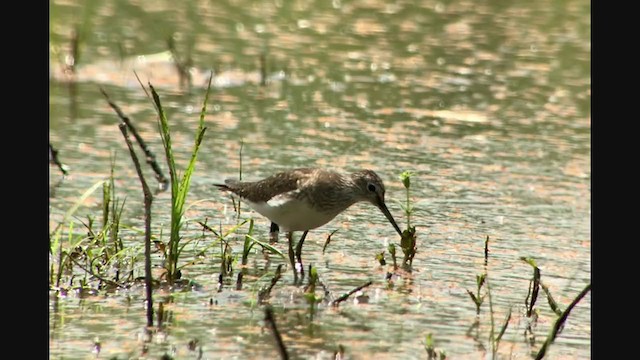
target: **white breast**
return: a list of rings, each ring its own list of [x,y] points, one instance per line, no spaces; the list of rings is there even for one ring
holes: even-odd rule
[[[338,214],[320,212],[310,206],[304,201],[298,200],[289,196],[277,196],[266,202],[254,203],[246,201],[254,210],[279,225],[281,231],[303,231],[313,229],[321,226],[332,220]]]

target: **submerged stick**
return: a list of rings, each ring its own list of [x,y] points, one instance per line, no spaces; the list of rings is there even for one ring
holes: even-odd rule
[[[55,163],[53,164],[57,165],[60,170],[65,176],[68,175],[68,166],[62,164],[58,158],[58,150],[56,150],[49,142],[49,161]]]
[[[119,127],[125,139],[142,186],[144,196],[145,218],[145,280],[147,308],[147,327],[153,327],[153,309],[152,288],[151,265],[151,208],[153,196],[145,180],[137,157],[133,148],[133,145],[128,135],[126,122],[120,122]]]
[[[259,291],[258,296],[258,302],[262,304],[266,301],[266,300],[270,295],[272,290],[275,285],[279,280],[281,277],[282,264],[279,264],[277,268],[274,276],[271,281],[270,285],[265,289],[264,288]]]
[[[288,360],[289,358],[288,354],[281,336],[278,330],[276,325],[272,307],[268,304],[265,308],[265,321],[268,326],[272,331],[276,341],[280,355],[282,360]]]
[[[344,301],[350,296],[366,287],[370,286],[372,283],[372,281],[368,281],[367,283],[356,288],[341,296],[337,299],[331,302],[332,307],[333,306],[337,306],[340,302]]]
[[[146,161],[152,168],[156,175],[156,178],[159,183],[159,190],[163,191],[167,189],[169,181],[164,175],[156,160],[155,156],[148,147],[133,125],[131,121],[113,101],[112,102],[102,86],[100,89],[109,104],[119,117],[126,125],[133,135],[146,157]]]

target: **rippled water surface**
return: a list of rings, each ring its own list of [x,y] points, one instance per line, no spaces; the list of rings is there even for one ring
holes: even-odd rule
[[[240,264],[219,290],[220,249],[210,234],[203,238],[199,221],[229,229],[237,221],[230,198],[211,187],[214,182],[238,175],[241,150],[243,179],[258,179],[277,171],[306,166],[330,167],[344,172],[372,168],[385,180],[387,204],[401,226],[407,223],[401,205],[406,195],[398,174],[411,169],[412,223],[417,227],[418,249],[411,273],[397,271],[391,280],[384,279],[391,265],[381,266],[374,257],[399,239],[380,211],[367,204],[356,204],[327,225],[308,233],[302,260],[317,267],[321,280],[334,297],[372,280],[359,304],[353,296],[336,308],[321,304],[312,314],[287,267],[269,299],[291,358],[330,359],[341,344],[346,358],[426,358],[425,336],[431,332],[436,347],[453,359],[480,359],[490,353],[491,318],[487,299],[478,318],[467,290],[476,290],[476,275],[483,272],[484,240],[489,236],[489,275],[496,328],[501,326],[510,308],[513,313],[498,350],[500,358],[528,358],[537,352],[556,319],[541,290],[533,340],[524,335],[527,321],[524,305],[533,271],[520,257],[533,257],[541,270],[542,280],[563,310],[591,280],[590,155],[590,3],[582,1],[488,2],[384,1],[234,1],[53,1],[50,6],[50,141],[71,173],[64,180],[55,165],[50,165],[50,226],[52,230],[83,193],[96,182],[110,177],[112,157],[117,196],[125,201],[121,232],[124,245],[139,249],[143,240],[143,194],[114,113],[99,90],[103,88],[133,121],[167,174],[155,110],[133,74],[156,87],[168,114],[178,167],[184,169],[190,156],[209,71],[216,71],[205,120],[207,129],[188,196],[184,238],[194,240],[185,247],[183,277],[199,284],[188,291],[156,290],[156,303],[163,302],[167,317],[164,328],[145,343],[144,291],[140,286],[114,293],[51,295],[49,311],[50,354],[52,359],[91,358],[98,339],[101,358],[137,358],[146,350],[149,357],[202,358],[276,358],[278,354],[270,330],[265,326],[263,306],[256,303],[258,289],[269,283],[281,258],[267,262],[257,248],[250,256],[242,290],[234,286]],[[591,301],[589,293],[575,308],[547,356],[554,359],[590,359]],[[153,235],[168,241],[171,196],[167,191],[153,199]],[[88,214],[101,220],[102,195],[100,190],[86,200],[75,215],[73,232],[81,233]],[[192,87],[183,86],[167,50],[170,37],[181,57],[191,59]],[[266,242],[270,223],[244,205],[241,218],[255,217],[255,236]],[[74,30],[80,34],[80,54],[75,59],[76,75],[66,72]],[[243,237],[232,242],[235,255],[241,252]],[[337,228],[325,253],[321,250],[328,235]],[[266,65],[265,85],[261,85],[261,57]],[[146,166],[147,181],[156,186],[152,171]],[[133,275],[144,276],[142,260]],[[158,266],[163,259],[155,252],[153,262]],[[77,268],[76,283],[85,275]],[[276,245],[286,253],[283,239]],[[194,352],[187,344],[197,339]]]

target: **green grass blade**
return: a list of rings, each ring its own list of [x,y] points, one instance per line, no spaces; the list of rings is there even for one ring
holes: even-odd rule
[[[199,124],[197,129],[195,142],[190,161],[179,185],[178,195],[176,201],[178,209],[182,211],[190,185],[191,178],[194,170],[198,152],[207,128],[204,125],[204,119],[206,114],[207,104],[209,97],[213,72],[209,79],[209,81],[200,115]]]
[[[52,233],[53,234],[57,233],[60,229],[62,224],[66,223],[71,216],[75,213],[85,200],[99,188],[102,186],[105,181],[101,180],[94,184],[81,195],[81,196],[72,206],[65,214],[61,221],[56,227]]]
[[[268,250],[273,253],[278,255],[284,259],[286,259],[285,255],[282,252],[276,248],[267,243],[258,240],[249,235],[247,235],[253,242]]]
[[[175,203],[176,210],[181,217],[183,213],[184,204],[190,187],[190,183],[192,175],[195,169],[195,163],[197,158],[197,154],[205,132],[207,128],[201,128],[196,137],[196,143],[193,150],[190,161],[179,185],[176,197],[176,205]]]
[[[152,85],[149,82],[149,85],[154,103],[156,107],[159,118],[159,130],[165,151],[165,155],[169,169],[171,179],[172,195],[178,193],[178,187],[176,171],[174,158],[172,150],[170,131],[166,114],[162,106],[159,96]]]
[[[249,229],[244,241],[242,256],[242,265],[247,265],[248,261],[248,255],[251,249],[255,243],[251,241],[251,237],[253,233],[254,225],[254,220],[250,219],[249,225]]]

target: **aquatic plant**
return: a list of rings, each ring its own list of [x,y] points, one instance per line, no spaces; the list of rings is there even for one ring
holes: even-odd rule
[[[179,278],[179,270],[178,263],[180,254],[183,247],[179,246],[181,238],[180,234],[183,224],[184,207],[187,195],[190,187],[191,177],[194,171],[198,152],[204,136],[206,129],[204,125],[204,119],[211,86],[211,81],[213,77],[212,73],[209,80],[200,114],[199,123],[196,132],[194,146],[192,151],[190,160],[181,179],[177,170],[173,153],[170,130],[168,124],[168,120],[159,96],[151,84],[149,86],[158,115],[160,132],[165,152],[167,164],[169,168],[171,183],[171,214],[170,237],[168,245],[169,252],[166,264],[168,281],[172,284]]]
[[[404,255],[402,263],[403,268],[410,270],[413,259],[417,251],[416,232],[415,226],[411,226],[411,216],[414,210],[414,208],[411,202],[410,193],[411,179],[412,173],[409,171],[405,171],[400,174],[400,178],[406,191],[406,200],[405,204],[401,204],[407,219],[407,227],[403,232],[401,238],[401,245]],[[395,256],[392,255],[394,259],[394,266],[395,264]]]

